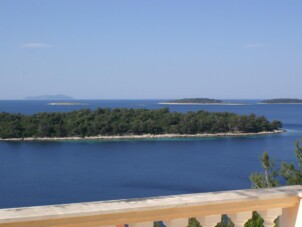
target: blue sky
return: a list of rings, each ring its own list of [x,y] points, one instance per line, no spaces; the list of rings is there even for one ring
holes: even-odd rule
[[[22,99],[26,96],[50,94],[65,94],[81,99],[148,99],[198,97],[221,98],[272,98],[283,97],[302,98],[301,86],[302,82],[302,1],[298,0],[285,1],[281,0],[227,0],[191,0],[187,1],[171,0],[47,0],[0,0],[0,99]]]

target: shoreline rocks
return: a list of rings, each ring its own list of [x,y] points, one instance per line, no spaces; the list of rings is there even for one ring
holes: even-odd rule
[[[255,133],[230,132],[228,133],[215,133],[211,134],[207,133],[197,134],[160,134],[156,135],[154,134],[132,135],[124,135],[104,136],[104,135],[84,137],[37,137],[17,138],[8,138],[6,139],[0,138],[0,141],[53,141],[84,140],[119,140],[146,139],[177,138],[197,138],[220,137],[233,137],[248,136],[252,136],[276,134],[287,132],[284,130],[276,130],[272,131],[267,131]]]

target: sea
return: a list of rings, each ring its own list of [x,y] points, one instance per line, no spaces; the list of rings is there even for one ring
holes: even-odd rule
[[[278,167],[282,161],[296,163],[295,152],[295,142],[302,138],[302,105],[288,104],[258,104],[259,100],[224,100],[228,102],[239,102],[245,105],[169,105],[159,104],[164,100],[79,100],[73,101],[84,104],[71,106],[48,105],[51,101],[12,100],[8,101],[1,100],[0,105],[0,112],[31,114],[42,112],[65,112],[85,108],[93,109],[98,108],[136,108],[155,109],[167,107],[172,111],[183,112],[205,110],[212,112],[231,112],[241,114],[250,114],[263,115],[270,120],[279,120],[283,122],[283,128],[288,132],[280,134],[256,136],[173,139],[118,140],[110,141],[71,141],[49,142],[0,142],[0,208],[6,208],[97,201],[114,200],[171,195],[252,188],[249,178],[251,173],[262,171],[261,167],[260,158],[264,151],[268,151]]]

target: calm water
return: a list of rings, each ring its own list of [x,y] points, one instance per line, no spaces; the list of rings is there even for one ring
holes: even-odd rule
[[[0,208],[78,202],[142,197],[212,191],[247,188],[251,187],[248,177],[251,172],[260,170],[259,156],[267,149],[278,164],[281,160],[294,161],[294,142],[302,137],[302,105],[257,105],[257,100],[243,100],[250,105],[236,106],[169,106],[170,110],[184,112],[204,109],[210,111],[228,111],[243,114],[254,113],[258,115],[264,115],[271,120],[276,119],[281,120],[288,132],[283,134],[257,137],[188,139],[170,139],[135,141],[115,141],[97,142],[93,141],[77,142],[0,142]],[[0,101],[0,111],[30,114],[43,111],[68,111],[83,108],[82,106],[48,106],[46,101]],[[161,100],[112,100],[102,101],[80,100],[90,105],[84,107],[93,109],[97,107],[119,107],[156,109],[164,106],[156,104]]]

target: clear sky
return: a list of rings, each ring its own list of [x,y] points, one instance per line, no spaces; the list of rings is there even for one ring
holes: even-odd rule
[[[277,98],[281,97],[302,98],[302,0],[296,0],[177,0],[17,0],[0,0],[0,99],[22,99],[26,96],[65,94],[81,99],[145,99],[197,97],[222,98]]]

